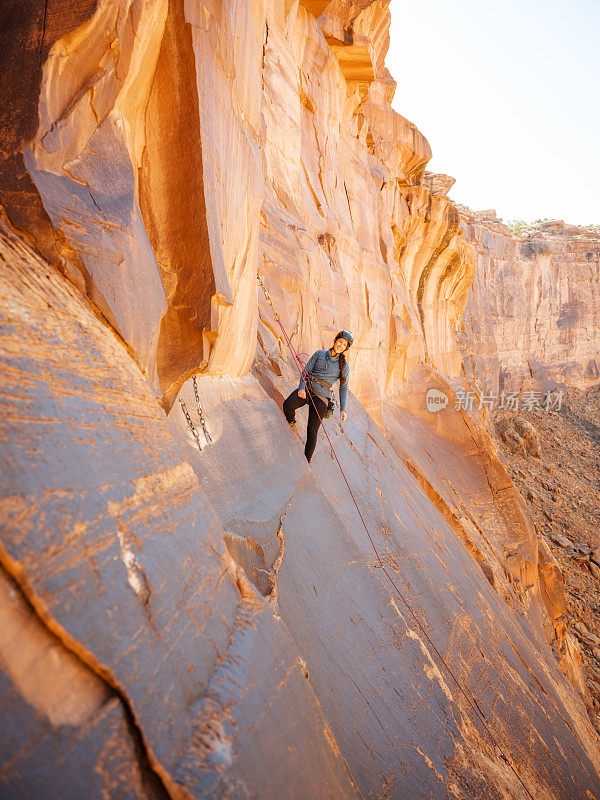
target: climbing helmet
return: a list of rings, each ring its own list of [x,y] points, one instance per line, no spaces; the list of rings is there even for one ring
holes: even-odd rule
[[[348,347],[352,346],[353,342],[353,338],[352,334],[348,331],[344,330],[342,330],[335,336],[335,340],[342,338],[346,340],[348,344]]]

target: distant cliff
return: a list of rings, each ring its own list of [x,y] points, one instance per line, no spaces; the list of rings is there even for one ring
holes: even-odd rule
[[[517,237],[491,212],[473,212],[461,207],[467,237],[477,249],[477,268],[464,315],[465,328],[464,351],[466,364],[478,375],[487,393],[528,390],[544,393],[559,386],[584,388],[600,380],[600,233],[592,229],[565,224],[561,221],[546,221],[531,226]]]

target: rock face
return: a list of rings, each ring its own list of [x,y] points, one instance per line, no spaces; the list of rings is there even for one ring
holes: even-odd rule
[[[477,250],[477,268],[464,315],[465,333],[464,351],[467,366],[479,376],[484,392],[497,394],[502,389],[509,391],[538,390],[544,392],[561,385],[584,388],[600,380],[600,232],[566,224],[560,220],[540,223],[516,238],[493,212],[473,212],[461,207],[466,234]]]
[[[390,19],[388,2],[265,0],[105,0],[61,26],[66,10],[53,7],[51,31],[34,3],[7,51],[40,52],[8,122],[1,239],[1,408],[0,689],[9,724],[2,724],[0,784],[6,797],[41,796],[50,783],[61,796],[209,798],[498,797],[586,798],[600,795],[598,741],[577,690],[586,691],[567,630],[561,574],[505,468],[483,412],[461,409],[455,400],[485,377],[462,318],[477,267],[477,249],[457,207],[446,196],[452,179],[424,172],[432,151],[416,127],[390,108],[395,85],[384,64]],[[280,408],[299,376],[282,331],[301,355],[328,344],[339,328],[352,329],[350,414],[345,427],[330,422],[309,469]],[[493,334],[496,319],[478,310],[480,325]],[[212,443],[207,444],[196,410],[202,411]],[[195,440],[177,397],[200,432]],[[433,413],[427,398],[446,399]],[[197,403],[188,377],[198,375]]]
[[[494,413],[494,423],[507,443],[505,453],[509,471],[520,491],[554,561],[560,567],[568,601],[565,607],[572,647],[580,652],[586,675],[587,691],[582,691],[596,729],[600,731],[600,640],[597,635],[600,630],[600,605],[598,601],[598,581],[600,577],[600,548],[598,494],[600,465],[600,432],[598,426],[598,415],[600,408],[600,391],[597,385],[581,391],[569,386],[569,403],[560,412],[538,409]],[[512,429],[522,432],[521,446],[504,434]]]
[[[329,791],[336,797],[358,796],[318,702],[306,678],[304,662],[284,627],[226,554],[222,527],[145,379],[112,333],[98,320],[78,292],[9,236],[2,235],[2,320],[3,386],[2,441],[11,443],[2,473],[2,573],[2,631],[0,653],[3,720],[1,784],[3,797],[43,797],[60,774],[56,797],[80,797],[83,789],[98,797],[223,797],[238,784],[259,787],[269,797],[280,797],[281,782],[262,785],[263,769],[275,775],[283,767],[298,799]],[[303,758],[311,757],[311,770],[304,769]],[[225,769],[234,762],[233,776]]]

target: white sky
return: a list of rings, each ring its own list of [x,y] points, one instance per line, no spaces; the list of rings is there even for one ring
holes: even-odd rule
[[[392,0],[390,8],[392,17],[391,41],[386,63],[398,84],[392,107],[415,124],[429,141],[433,154],[427,170],[450,174],[457,180],[448,197],[475,210],[494,208],[505,221],[516,219],[558,218],[573,224],[600,224],[600,0],[503,0],[497,3],[492,0]]]

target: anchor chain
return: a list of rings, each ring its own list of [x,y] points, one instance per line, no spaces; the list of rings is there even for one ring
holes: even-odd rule
[[[291,343],[287,340],[287,336],[279,315],[275,309],[271,296],[260,275],[257,272],[257,280],[259,285],[262,289],[267,300],[273,312],[275,320],[278,322],[281,328],[285,339],[291,348]],[[306,379],[307,374],[305,371],[305,365],[299,360],[299,365],[301,369],[302,378]]]
[[[193,382],[194,390],[197,407],[197,411],[203,430],[206,440],[208,444],[212,444],[212,438],[208,430],[205,418],[201,407],[198,389],[196,376],[193,376]]]
[[[197,383],[196,376],[194,376],[193,379],[194,392],[196,401],[198,417],[199,417],[205,438],[207,444],[211,445],[213,441],[208,429],[207,424],[201,407]],[[181,396],[179,400],[182,410],[200,451],[203,450],[199,432],[192,420],[188,410],[187,405]]]
[[[257,280],[264,293],[266,298],[270,305],[273,311],[276,321],[280,322],[280,318],[274,307],[271,296],[262,279],[260,275],[257,272]]]
[[[188,411],[187,406],[185,402],[182,398],[179,398],[182,410],[200,451],[204,450],[203,449],[200,439],[200,435],[193,422]]]

